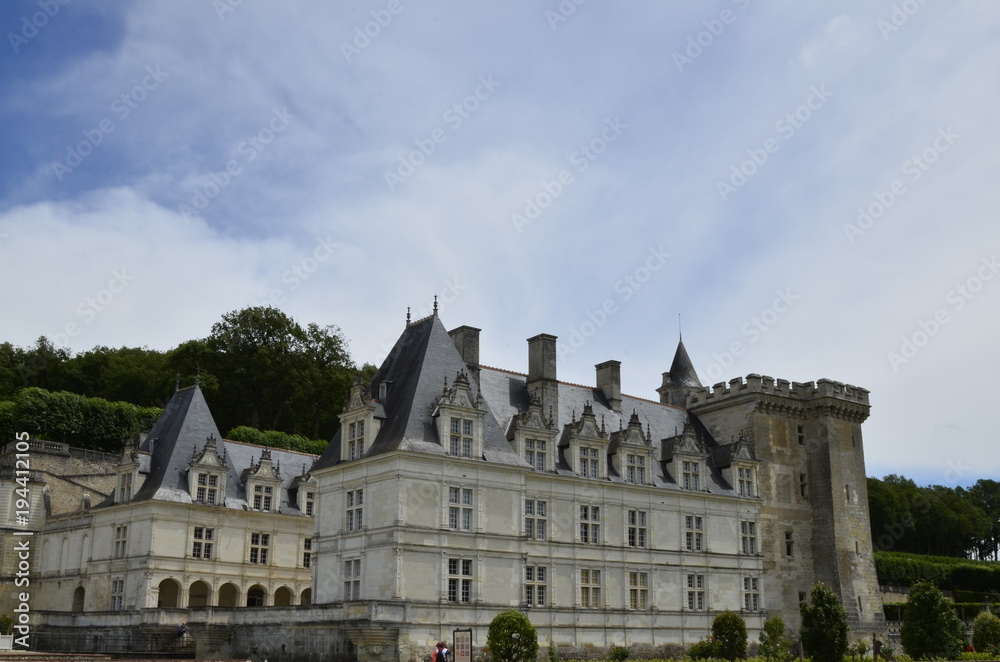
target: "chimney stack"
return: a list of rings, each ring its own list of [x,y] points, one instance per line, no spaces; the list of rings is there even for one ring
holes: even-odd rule
[[[463,325],[448,332],[455,344],[472,377],[478,384],[480,371],[479,354],[479,336],[481,329]]]
[[[596,371],[597,388],[602,391],[609,404],[610,408],[616,412],[621,412],[621,383],[620,370],[621,362],[612,360],[595,365]]]
[[[538,400],[542,407],[543,415],[548,417],[551,411],[554,418],[558,421],[558,388],[556,368],[557,361],[556,344],[557,337],[549,334],[539,334],[527,340],[528,344],[528,373],[526,386],[530,394]]]

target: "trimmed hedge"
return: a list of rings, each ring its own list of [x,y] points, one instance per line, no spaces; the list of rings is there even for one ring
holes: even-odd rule
[[[875,552],[874,557],[879,584],[893,586],[910,586],[919,581],[930,581],[943,590],[967,592],[977,595],[1000,594],[1000,562],[974,561],[967,559],[918,555],[898,552]]]
[[[979,613],[984,609],[984,602],[962,602],[960,603],[950,603],[953,609],[961,620],[966,621],[971,621]],[[898,622],[905,609],[907,603],[902,602],[900,603],[884,603],[884,613],[887,621]],[[994,614],[1000,616],[1000,603],[990,603],[990,611]]]
[[[312,440],[300,435],[271,430],[263,431],[247,426],[239,426],[230,430],[226,437],[227,439],[269,447],[318,455],[322,454],[329,442],[319,440]]]

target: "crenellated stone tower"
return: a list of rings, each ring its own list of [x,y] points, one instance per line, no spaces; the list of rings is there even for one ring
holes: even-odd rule
[[[760,462],[758,488],[763,504],[760,511],[761,552],[764,557],[764,593],[768,598],[767,611],[780,613],[792,629],[799,626],[798,604],[807,599],[812,583],[820,581],[840,594],[854,635],[884,630],[885,624],[873,557],[861,425],[870,413],[868,390],[825,379],[800,384],[753,374],[704,388],[687,391],[685,405],[722,444],[745,434]]]

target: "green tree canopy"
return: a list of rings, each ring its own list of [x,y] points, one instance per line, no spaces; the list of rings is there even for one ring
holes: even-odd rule
[[[524,614],[514,609],[510,609],[499,613],[491,622],[487,634],[487,645],[493,658],[497,662],[533,662],[538,649],[537,632]]]
[[[811,588],[810,601],[801,605],[800,610],[802,622],[801,629],[802,644],[805,654],[815,662],[840,662],[847,652],[849,629],[846,622],[846,615],[838,595],[820,583]]]

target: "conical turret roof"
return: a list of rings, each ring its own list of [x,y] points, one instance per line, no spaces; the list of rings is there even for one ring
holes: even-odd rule
[[[678,345],[669,371],[670,381],[671,385],[675,386],[696,387],[702,387],[696,371],[687,352],[682,339],[679,339]]]

